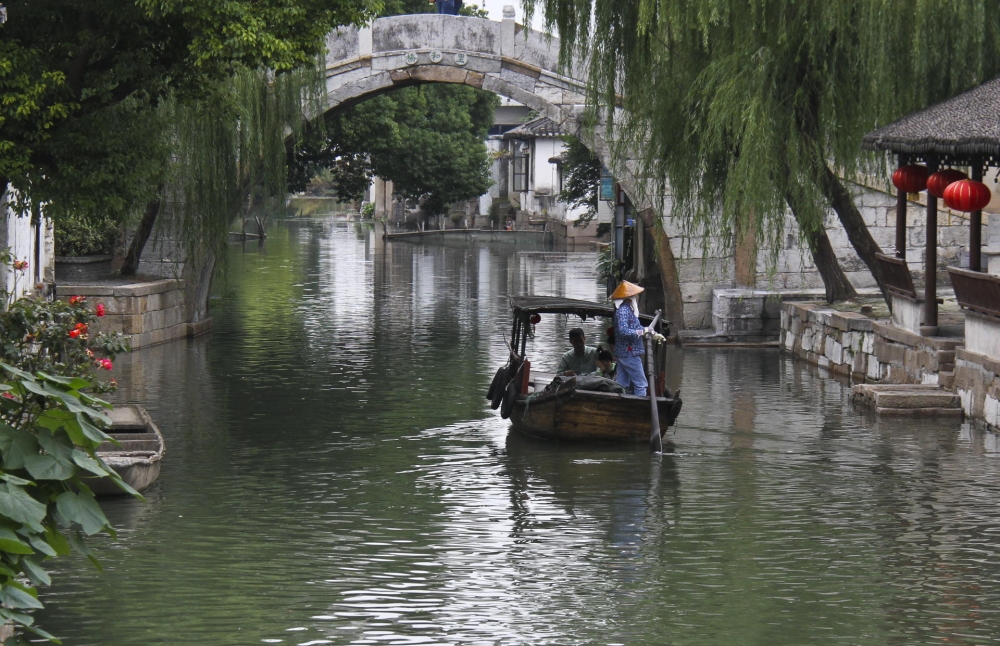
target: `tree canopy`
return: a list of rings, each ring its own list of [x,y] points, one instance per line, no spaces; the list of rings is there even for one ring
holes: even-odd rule
[[[620,157],[637,157],[645,174],[670,185],[676,211],[695,231],[718,234],[727,243],[749,234],[776,258],[790,207],[804,236],[821,235],[824,212],[833,207],[859,254],[879,279],[873,255],[877,249],[841,178],[884,170],[885,159],[861,152],[860,137],[873,128],[995,76],[1000,70],[1000,4],[995,0],[925,0],[911,4],[885,0],[846,0],[835,2],[799,2],[792,0],[648,0],[637,2],[554,0],[525,0],[527,13],[541,10],[549,27],[558,27],[564,61],[582,53],[590,56],[591,100],[611,121]]]
[[[292,156],[290,188],[300,191],[320,169],[330,169],[335,189],[342,198],[360,199],[373,176],[393,181],[395,191],[408,198],[423,199],[424,208],[431,214],[443,213],[449,204],[482,195],[490,186],[490,159],[484,142],[498,101],[495,95],[466,86],[432,84],[402,89],[370,99],[333,115],[328,119],[325,132],[314,132]]]
[[[223,2],[190,0],[15,0],[6,2],[8,18],[0,30],[0,189],[34,169],[49,175],[63,172],[72,161],[60,157],[50,146],[61,146],[70,132],[82,133],[78,121],[131,99],[134,109],[153,107],[170,94],[183,100],[204,98],[219,83],[231,77],[237,68],[283,71],[310,64],[323,49],[326,34],[338,25],[362,23],[382,6],[377,0],[234,0]],[[106,130],[89,130],[94,139],[114,136]]]

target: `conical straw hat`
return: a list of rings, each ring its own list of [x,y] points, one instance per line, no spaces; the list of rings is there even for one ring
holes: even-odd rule
[[[610,298],[611,300],[615,300],[629,298],[638,294],[644,291],[644,288],[627,281],[622,281],[620,284],[612,294]]]

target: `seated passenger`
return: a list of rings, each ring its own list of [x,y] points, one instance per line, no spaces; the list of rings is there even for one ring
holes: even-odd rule
[[[561,358],[558,365],[557,374],[566,376],[585,375],[592,373],[597,369],[596,364],[597,348],[585,345],[585,332],[580,328],[572,328],[568,334],[573,349],[565,353]]]
[[[599,349],[596,358],[596,362],[597,370],[592,374],[609,379],[614,379],[615,375],[615,363],[612,353],[604,349]]]

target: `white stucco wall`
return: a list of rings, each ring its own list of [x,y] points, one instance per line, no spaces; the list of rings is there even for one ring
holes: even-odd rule
[[[19,213],[10,206],[11,191],[0,196],[0,246],[8,249],[11,255],[11,261],[27,261],[28,267],[24,270],[14,270],[9,264],[0,265],[0,284],[5,292],[15,299],[25,295],[38,293],[35,285],[54,281],[54,260],[53,229],[51,221],[43,217],[39,226],[32,225],[30,212]]]

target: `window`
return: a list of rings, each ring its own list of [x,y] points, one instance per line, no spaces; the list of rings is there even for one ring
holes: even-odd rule
[[[523,192],[528,190],[528,171],[530,156],[528,152],[528,147],[526,142],[514,140],[513,145],[513,188],[514,192]]]

